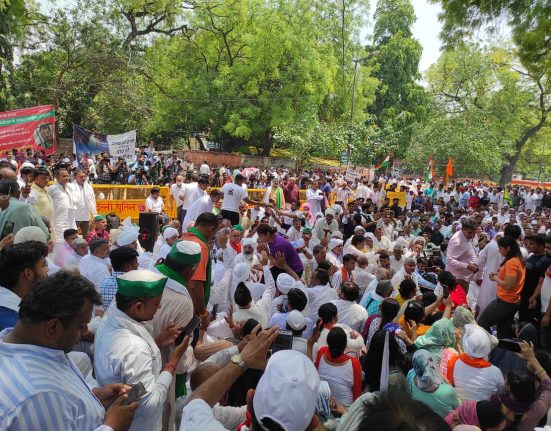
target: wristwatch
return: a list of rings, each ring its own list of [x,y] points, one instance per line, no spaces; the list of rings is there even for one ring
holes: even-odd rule
[[[231,362],[239,366],[244,372],[247,368],[240,354],[236,354],[231,357]]]

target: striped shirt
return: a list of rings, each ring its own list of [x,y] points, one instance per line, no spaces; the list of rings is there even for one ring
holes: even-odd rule
[[[103,300],[103,306],[105,310],[107,310],[112,301],[115,297],[118,289],[117,285],[116,278],[124,274],[124,272],[113,271],[112,275],[108,278],[104,279],[99,288],[100,294]]]
[[[0,391],[0,429],[7,431],[78,430],[112,431],[111,427],[102,424],[105,413],[103,406],[90,390],[77,366],[69,360],[63,351],[32,345],[7,343],[3,341],[13,329],[9,328],[0,333]]]

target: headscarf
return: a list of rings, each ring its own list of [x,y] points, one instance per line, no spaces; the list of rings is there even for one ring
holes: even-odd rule
[[[441,358],[443,349],[455,346],[455,340],[454,327],[451,320],[446,318],[442,318],[434,323],[428,331],[423,335],[417,338],[415,345],[419,348],[427,349],[434,357],[439,364]]]
[[[434,356],[427,349],[418,349],[413,355],[413,368],[416,378],[416,386],[420,389],[427,392],[433,392],[443,383],[443,379],[438,367],[438,363]]]
[[[366,392],[357,399],[354,402],[350,407],[346,415],[342,417],[337,428],[337,431],[345,431],[359,429],[359,425],[363,420],[367,411],[372,411],[376,406],[379,400],[379,394],[370,392]]]
[[[465,325],[470,324],[474,324],[476,323],[473,315],[471,311],[465,307],[459,306],[455,308],[453,315],[453,325],[457,328],[464,329]]]
[[[472,358],[487,358],[491,350],[490,341],[485,331],[476,325],[468,324],[465,327],[465,334],[463,340],[463,349],[465,353]]]

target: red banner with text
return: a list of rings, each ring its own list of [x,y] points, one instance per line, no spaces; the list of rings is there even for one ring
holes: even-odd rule
[[[9,150],[16,149],[31,148],[38,151],[44,151],[47,156],[54,153],[56,149],[55,128],[55,111],[52,105],[21,109],[10,111],[0,112],[0,151],[3,152]]]

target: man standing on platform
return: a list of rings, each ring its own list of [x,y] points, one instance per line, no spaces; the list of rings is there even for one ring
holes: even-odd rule
[[[242,185],[243,185],[245,178],[242,174],[236,175],[234,183],[227,183],[222,187],[221,191],[224,195],[222,206],[221,215],[226,219],[230,220],[231,225],[236,225],[240,223],[239,211],[239,207],[242,200],[246,203],[250,205],[265,206],[261,201],[254,201],[248,198],[248,193]]]
[[[75,213],[75,219],[77,227],[80,228],[82,236],[86,237],[89,229],[91,217],[95,217],[97,215],[95,194],[92,187],[87,180],[87,176],[81,169],[75,173],[75,181],[69,184],[70,189],[73,193],[73,198],[76,206]]]
[[[54,208],[53,201],[47,190],[48,183],[50,179],[50,174],[46,168],[40,168],[35,171],[34,181],[31,186],[31,191],[29,197],[29,201],[35,208],[41,216],[52,222],[54,218]],[[55,233],[53,239],[55,242]]]

